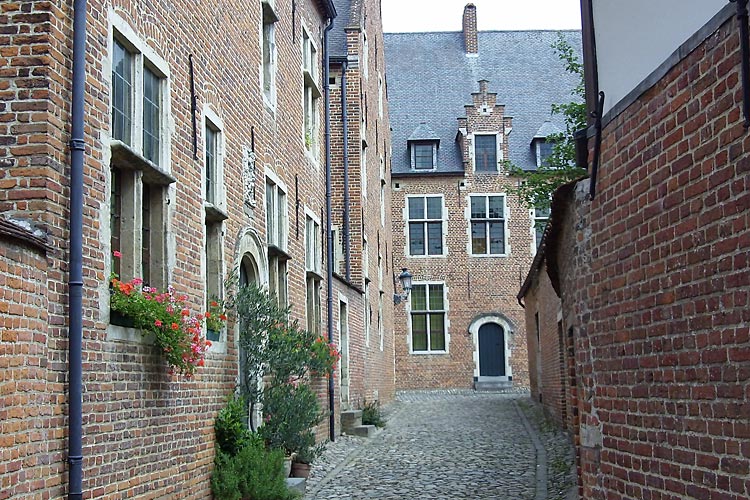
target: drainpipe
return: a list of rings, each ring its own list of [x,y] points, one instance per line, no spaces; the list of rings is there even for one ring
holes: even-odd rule
[[[69,285],[69,420],[68,452],[69,472],[68,500],[79,500],[83,498],[82,485],[82,298],[82,239],[83,217],[83,166],[85,146],[84,139],[84,109],[86,30],[86,0],[74,0],[73,36],[72,97],[72,117],[70,146],[71,154],[70,200]]]
[[[324,31],[323,40],[324,55],[323,68],[324,89],[325,95],[325,155],[326,197],[326,223],[327,245],[327,329],[329,343],[333,343],[333,288],[332,284],[333,278],[333,244],[331,218],[332,214],[331,152],[331,134],[329,65],[330,61],[329,54],[329,33],[333,26],[335,20],[331,17]],[[328,395],[330,412],[329,419],[329,438],[331,442],[335,441],[334,387],[333,369],[330,370],[328,380]]]
[[[344,60],[342,67],[341,90],[342,121],[343,131],[343,156],[344,178],[344,219],[343,242],[345,253],[345,274],[347,282],[351,282],[351,261],[350,238],[350,219],[349,186],[349,168],[348,145],[348,121],[346,91],[346,78],[347,64]]]

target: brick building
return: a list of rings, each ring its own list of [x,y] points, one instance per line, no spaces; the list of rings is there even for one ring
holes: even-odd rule
[[[748,117],[750,84],[740,65],[750,56],[740,42],[747,37],[747,2],[702,1],[680,2],[679,7],[643,1],[607,5],[584,0],[582,4],[587,106],[593,117],[588,136],[590,179],[561,189],[555,196],[549,226],[544,237],[544,266],[534,266],[524,288],[530,328],[534,309],[549,322],[542,331],[561,323],[564,358],[569,357],[562,384],[550,377],[543,379],[558,402],[564,394],[566,403],[558,412],[576,436],[580,497],[588,499],[658,498],[663,499],[709,498],[742,499],[750,497],[750,421],[748,415],[750,368],[750,319],[748,304],[749,184]],[[553,352],[560,341],[550,334],[547,350]],[[550,286],[560,298],[550,297]]]
[[[575,85],[551,47],[559,34],[545,31],[477,32],[476,9],[471,3],[464,10],[462,32],[385,34],[389,81],[388,92],[392,130],[392,204],[394,269],[409,268],[415,284],[408,301],[395,309],[396,384],[399,389],[529,386],[524,317],[515,295],[536,251],[537,225],[546,215],[523,207],[514,191],[520,179],[509,175],[506,161],[526,169],[535,169],[548,151],[545,137],[562,127],[558,117],[551,116],[551,104],[571,101],[570,92]],[[579,32],[560,33],[573,47],[580,47]]]
[[[152,287],[174,286],[195,312],[204,310],[209,296],[222,293],[224,276],[237,267],[242,280],[266,284],[307,328],[325,333],[330,327],[338,344],[339,316],[327,314],[328,290],[326,247],[326,73],[324,63],[326,27],[336,11],[330,0],[223,2],[220,12],[210,3],[89,0],[85,17],[85,85],[82,98],[84,135],[70,147],[73,76],[71,70],[74,38],[72,2],[4,2],[0,11],[0,262],[0,372],[0,498],[59,498],[70,492],[68,475],[70,395],[69,354],[74,320],[82,322],[82,487],[86,497],[126,498],[143,494],[176,498],[208,498],[213,456],[213,420],[237,381],[238,365],[234,328],[221,332],[193,381],[170,376],[159,354],[136,330],[118,325],[110,314],[108,278],[113,270],[126,279],[142,275]],[[351,390],[356,399],[393,396],[391,302],[384,302],[372,353],[352,342]],[[387,143],[387,108],[373,108],[382,57],[371,43],[383,44],[376,2],[360,2],[362,29],[370,39],[369,79],[356,87],[370,102],[368,132],[354,129],[376,147],[376,122],[381,143]],[[68,309],[72,246],[71,155],[83,144],[82,317]],[[365,225],[372,256],[368,272],[363,272],[361,247],[356,245],[352,286],[343,286],[337,277],[333,301],[344,295],[352,305],[349,337],[364,340],[365,277],[376,274],[376,248],[391,248],[388,234]],[[378,200],[378,179],[389,180],[376,160],[351,162],[359,177],[372,178],[370,200]],[[340,159],[334,160],[332,205],[343,206]],[[354,198],[360,221],[380,212],[380,206]],[[318,381],[323,409],[328,409],[325,378]],[[351,72],[369,67],[366,55],[362,64],[349,63]],[[335,375],[334,392],[338,415],[339,375]],[[393,288],[372,279],[387,295]],[[119,261],[110,257],[116,249],[124,255]],[[332,128],[340,131],[340,120],[332,119]],[[338,45],[331,54],[346,55]],[[327,424],[318,435],[327,437]]]
[[[385,87],[385,69],[380,2],[373,0],[354,2],[335,0],[338,17],[331,38],[331,121],[332,167],[334,200],[332,213],[334,268],[334,316],[339,337],[343,335],[340,398],[344,409],[354,409],[374,400],[390,401],[395,393],[394,378],[392,250],[390,224],[390,134]]]

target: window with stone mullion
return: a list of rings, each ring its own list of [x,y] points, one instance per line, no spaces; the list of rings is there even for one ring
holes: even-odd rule
[[[505,253],[505,241],[504,196],[471,196],[471,242],[473,255],[500,255]]]
[[[131,133],[133,117],[133,56],[119,41],[115,40],[112,65],[112,137],[126,144],[131,145]]]
[[[495,135],[475,135],[475,159],[476,165],[475,169],[478,171],[497,171],[497,144]]]
[[[411,302],[412,352],[445,351],[445,327],[444,288],[442,284],[416,284],[411,291]]]
[[[409,202],[409,252],[411,256],[428,255],[443,255],[442,230],[442,201],[440,197],[410,197]]]

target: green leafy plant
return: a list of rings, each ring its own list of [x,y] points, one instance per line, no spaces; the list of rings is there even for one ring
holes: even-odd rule
[[[206,328],[208,330],[212,330],[217,332],[222,330],[226,324],[228,318],[226,309],[223,301],[217,297],[214,296],[210,298],[208,310],[204,313]]]
[[[366,400],[362,408],[362,423],[365,425],[374,425],[378,428],[384,428],[387,424],[383,418],[379,401],[369,402],[369,404]]]
[[[242,396],[233,395],[228,398],[226,406],[219,412],[215,421],[214,426],[216,438],[216,443],[220,451],[229,455],[235,455],[244,446],[248,443],[251,438],[251,433],[247,427],[248,414],[246,401]]]
[[[315,443],[314,427],[324,419],[326,414],[322,412],[315,393],[306,383],[280,384],[270,386],[264,390],[263,403],[264,424],[259,428],[259,434],[270,448],[282,448],[288,456],[296,455],[294,460],[305,463],[310,463],[322,453],[324,447]]]
[[[270,450],[266,449],[262,440],[256,435],[252,435],[248,442],[234,456],[218,451],[215,461],[215,467],[211,479],[211,487],[214,498],[224,500],[284,500],[298,498],[297,494],[292,492],[287,488],[282,465],[284,453],[280,450]]]
[[[578,84],[571,90],[572,102],[552,105],[552,113],[563,116],[566,131],[549,136],[545,139],[553,145],[551,154],[540,167],[532,171],[526,171],[507,162],[506,166],[511,174],[522,178],[522,183],[514,190],[528,208],[546,209],[550,207],[551,195],[559,186],[586,176],[587,171],[575,165],[575,132],[586,127],[587,118],[586,113],[583,65],[579,60],[573,48],[560,34],[552,47],[564,64],[566,71],[578,77]]]
[[[145,285],[140,277],[126,282],[121,281],[118,275],[114,273],[110,276],[110,309],[130,319],[133,327],[138,329],[144,334],[151,334],[156,345],[160,350],[170,366],[170,373],[180,373],[188,378],[192,377],[197,367],[203,366],[205,362],[205,353],[212,344],[204,338],[202,327],[203,315],[193,316],[185,304],[188,296],[177,294],[175,289],[170,285],[165,292]],[[121,257],[120,252],[114,252],[115,259]]]
[[[323,376],[330,373],[335,367],[339,356],[335,346],[328,344],[323,338],[301,328],[297,322],[288,320],[289,308],[280,308],[270,294],[259,286],[254,284],[240,287],[232,297],[230,303],[236,315],[239,327],[240,364],[241,368],[240,389],[243,395],[249,400],[251,414],[271,388],[281,385],[296,384],[311,376]]]

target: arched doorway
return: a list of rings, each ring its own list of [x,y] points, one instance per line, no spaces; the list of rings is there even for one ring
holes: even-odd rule
[[[480,377],[490,377],[505,376],[505,331],[498,323],[486,323],[480,327],[478,333],[479,355],[479,373]]]
[[[504,387],[510,385],[513,375],[510,363],[513,332],[513,323],[505,316],[499,313],[489,313],[475,317],[471,323],[469,329],[474,344],[474,379],[475,387],[479,387],[478,383],[488,384],[494,387],[499,383]]]

